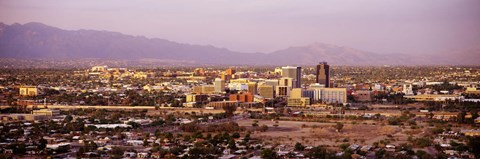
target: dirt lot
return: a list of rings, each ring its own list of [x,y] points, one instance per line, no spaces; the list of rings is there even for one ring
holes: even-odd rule
[[[292,121],[279,121],[278,127],[274,127],[275,122],[270,120],[258,120],[260,125],[266,125],[270,128],[265,132],[254,132],[252,136],[261,139],[266,143],[274,144],[294,145],[297,141],[305,145],[313,146],[322,145],[337,146],[342,143],[343,143],[345,139],[350,143],[354,143],[364,145],[370,145],[383,139],[390,138],[386,135],[391,135],[395,138],[404,138],[406,141],[406,135],[402,134],[402,129],[398,126],[393,126],[387,125],[383,126],[370,124],[373,122],[366,124],[361,123],[353,124],[350,122],[346,122],[341,132],[337,132],[334,127],[335,123],[306,122]],[[248,128],[252,128],[252,124],[255,120],[250,119],[238,121],[239,125],[244,126]]]

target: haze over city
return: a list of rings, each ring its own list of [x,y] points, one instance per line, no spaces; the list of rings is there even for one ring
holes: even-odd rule
[[[165,39],[183,43],[206,45],[211,45],[240,52],[271,52],[293,46],[303,46],[318,42],[349,47],[382,54],[402,53],[407,54],[443,54],[478,46],[480,42],[480,2],[476,0],[462,0],[456,1],[442,0],[407,1],[385,0],[375,0],[359,1],[353,0],[311,1],[307,0],[295,1],[275,0],[259,1],[254,0],[242,1],[210,0],[206,1],[136,1],[114,0],[99,1],[89,0],[84,1],[58,0],[37,1],[33,0],[19,1],[7,1],[0,1],[0,21],[8,24],[19,23],[38,22],[68,30],[88,29],[120,32],[126,34]]]
[[[242,0],[238,1],[216,0],[81,0],[0,0],[0,159],[33,158],[63,159],[94,158],[122,159],[126,158],[183,159],[480,159],[480,0]]]

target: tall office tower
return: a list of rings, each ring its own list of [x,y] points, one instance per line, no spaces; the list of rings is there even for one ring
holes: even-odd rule
[[[256,95],[257,93],[257,86],[258,86],[257,82],[249,82],[248,85],[248,92],[253,93],[251,94]]]
[[[277,86],[276,89],[276,96],[281,97],[286,97],[290,96],[290,93],[291,87],[287,86]]]
[[[293,79],[293,88],[300,88],[301,86],[301,67],[300,67],[284,66],[286,67],[282,67],[282,77],[288,77]]]
[[[325,85],[326,88],[330,87],[330,77],[329,64],[328,66],[327,62],[321,62],[317,65],[316,76],[316,81],[317,83]]]
[[[221,78],[216,78],[214,82],[214,87],[215,93],[222,93],[224,91],[225,87],[225,80],[219,79]]]
[[[275,87],[279,84],[279,80],[275,79],[268,79],[270,80],[265,80],[265,85],[269,85],[274,87],[272,88],[277,88]]]
[[[260,85],[262,86],[258,86],[258,91],[259,95],[264,97],[265,98],[270,98],[268,99],[274,98],[274,88],[276,88],[270,85]]]
[[[280,78],[280,79],[278,83],[279,86],[286,86],[293,87],[294,85],[294,79],[292,78],[287,77],[284,77]]]

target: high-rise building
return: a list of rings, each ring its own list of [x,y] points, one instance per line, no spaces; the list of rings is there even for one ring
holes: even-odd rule
[[[284,77],[280,78],[280,79],[278,83],[279,83],[279,86],[285,86],[294,87],[294,79],[292,78],[287,77]]]
[[[269,85],[262,85],[258,87],[258,91],[259,95],[265,98],[274,98],[274,87]]]
[[[248,92],[253,93],[251,94],[256,95],[257,93],[257,86],[258,86],[257,82],[249,82],[248,85]]]
[[[269,85],[273,87],[273,88],[277,88],[275,87],[278,86],[279,80],[275,79],[268,79],[270,80],[265,80],[265,85]]]
[[[301,86],[301,67],[284,66],[286,67],[282,67],[282,77],[286,77],[294,79],[293,80],[293,88],[300,88]]]
[[[290,93],[291,87],[287,86],[277,86],[276,89],[276,96],[281,97],[286,97],[290,96]]]
[[[318,64],[316,70],[316,82],[320,84],[325,85],[326,88],[330,87],[330,75],[329,64],[328,66],[327,62],[322,62]]]
[[[225,80],[219,79],[221,78],[216,78],[214,82],[215,93],[222,93],[224,91],[225,87]]]

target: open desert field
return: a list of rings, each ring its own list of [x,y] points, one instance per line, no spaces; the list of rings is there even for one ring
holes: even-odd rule
[[[384,125],[386,126],[358,123],[357,124],[345,123],[341,132],[336,132],[335,123],[306,122],[296,121],[278,121],[278,127],[274,127],[275,121],[267,120],[258,120],[258,125],[266,125],[270,128],[265,132],[256,131],[252,136],[262,140],[266,143],[275,144],[294,145],[296,142],[305,143],[304,145],[314,146],[321,145],[336,146],[347,141],[347,142],[365,145],[370,145],[381,140],[388,138],[388,135],[392,135],[394,138],[407,136],[402,133],[402,129],[398,126]],[[244,126],[248,128],[252,128],[252,124],[255,120],[250,119],[238,121],[240,126]]]

